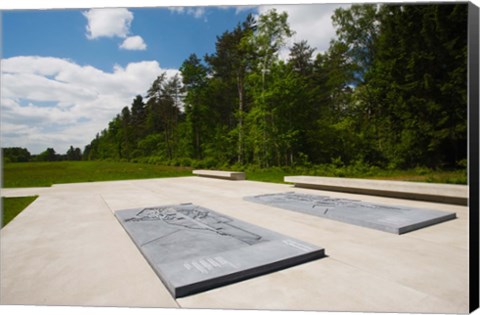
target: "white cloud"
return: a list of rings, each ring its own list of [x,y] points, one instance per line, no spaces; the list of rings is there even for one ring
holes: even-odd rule
[[[179,14],[185,14],[190,15],[198,19],[199,18],[204,17],[204,16],[206,12],[204,7],[168,7],[168,9],[172,12]]]
[[[172,12],[180,14],[184,14],[185,12],[185,7],[168,7],[168,11],[169,10]]]
[[[309,45],[314,48],[315,48],[317,53],[326,51],[329,47],[331,39],[336,38],[335,30],[332,24],[331,17],[336,9],[340,7],[346,8],[350,6],[345,4],[305,4],[301,5],[286,5],[264,6],[260,6],[258,11],[261,14],[265,13],[274,7],[279,12],[287,12],[288,16],[288,21],[290,28],[296,32],[294,36],[287,42],[287,46],[292,46],[294,42],[298,42],[302,40],[307,40]],[[285,50],[280,52],[280,56],[285,59],[288,55],[288,52],[286,48]]]
[[[82,13],[87,18],[86,35],[88,39],[94,39],[102,37],[115,37],[124,38],[124,41],[119,46],[120,49],[129,50],[146,50],[147,46],[142,37],[137,35],[129,37],[131,24],[134,18],[133,13],[126,9],[122,8],[116,9],[91,9],[88,11]]]
[[[205,9],[201,7],[199,8],[189,8],[187,11],[187,13],[195,17],[196,18],[200,18],[205,15]]]
[[[133,19],[133,13],[123,8],[110,8],[106,9],[90,9],[82,14],[87,18],[88,23],[86,27],[87,35],[86,33],[87,38],[92,39],[103,37],[118,37],[125,38],[128,34],[130,30],[130,26]]]
[[[235,10],[236,8],[235,13],[238,14],[242,12],[256,8],[256,6],[250,5],[240,5],[242,6],[237,6],[236,5]]]
[[[19,146],[28,148],[32,153],[39,153],[52,146],[58,153],[65,153],[71,144],[82,148],[94,138],[95,134],[108,126],[108,122],[126,106],[130,106],[134,97],[138,94],[145,94],[156,76],[166,70],[168,78],[179,72],[174,69],[162,69],[157,61],[146,61],[131,63],[124,67],[116,65],[112,72],[105,72],[90,66],[81,66],[69,60],[47,57],[24,56],[8,58],[1,61],[1,131],[2,147]]]
[[[145,50],[147,47],[142,37],[137,35],[138,36],[133,36],[127,37],[119,47],[119,48],[127,50]]]

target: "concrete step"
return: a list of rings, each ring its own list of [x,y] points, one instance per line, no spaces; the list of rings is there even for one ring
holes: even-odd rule
[[[198,175],[203,177],[207,177],[223,179],[236,180],[245,180],[245,173],[243,172],[222,171],[214,170],[193,170],[193,175]]]
[[[375,180],[344,178],[309,176],[285,176],[284,181],[290,183],[294,183],[296,187],[334,191],[363,194],[398,198],[418,200],[463,205],[468,205],[468,185],[438,184],[410,182],[403,181]]]

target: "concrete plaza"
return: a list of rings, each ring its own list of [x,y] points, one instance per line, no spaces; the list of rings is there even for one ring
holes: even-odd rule
[[[468,207],[463,206],[296,188],[291,185],[243,181],[233,181],[196,177],[174,178],[56,185],[46,188],[2,189],[2,197],[39,195],[38,199],[1,230],[1,304],[153,307],[294,310],[435,313],[468,313],[469,268]],[[114,216],[115,210],[182,203],[190,202],[215,211],[324,248],[328,257],[190,296],[174,299],[170,294]],[[456,219],[405,234],[397,235],[246,201],[242,197],[271,193],[280,193],[289,191],[354,199],[381,204],[413,207],[457,212]]]

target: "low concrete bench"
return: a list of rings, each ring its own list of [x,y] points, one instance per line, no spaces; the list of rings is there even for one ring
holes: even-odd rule
[[[198,176],[216,178],[222,179],[237,180],[245,180],[245,173],[243,172],[220,171],[215,170],[193,170],[193,174]]]
[[[422,183],[401,181],[379,180],[372,180],[328,177],[306,176],[287,176],[283,178],[285,182],[294,183],[295,187],[319,189],[324,190],[353,193],[374,195],[399,198],[419,200],[453,204],[468,205],[468,186],[464,185]]]

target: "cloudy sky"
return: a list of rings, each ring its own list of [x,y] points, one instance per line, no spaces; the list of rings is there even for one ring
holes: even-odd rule
[[[26,147],[32,154],[37,154],[52,146],[57,153],[65,153],[70,145],[83,149],[108,123],[125,106],[130,105],[136,94],[145,95],[149,86],[162,71],[166,71],[171,75],[175,74],[182,63],[192,52],[200,56],[214,52],[216,37],[245,19],[248,13],[259,14],[265,12],[273,6],[209,6],[205,7],[173,7],[31,10],[6,10],[2,12],[2,27],[3,45],[1,67],[1,147]],[[330,17],[338,4],[317,4],[313,5],[287,5],[275,6],[278,11],[287,11],[291,28],[297,32],[292,41],[306,40],[319,51],[325,51],[334,33]]]

